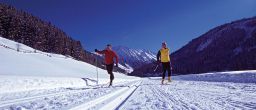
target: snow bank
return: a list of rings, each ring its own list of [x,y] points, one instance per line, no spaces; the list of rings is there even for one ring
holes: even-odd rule
[[[23,75],[30,76],[39,76],[70,77],[77,77],[82,78],[80,77],[92,78],[96,79],[96,67],[90,64],[84,62],[78,61],[68,57],[61,55],[47,53],[38,51],[37,49],[36,53],[34,53],[34,49],[31,48],[22,44],[20,44],[20,52],[14,51],[18,48],[17,47],[16,45],[20,43],[17,43],[0,37],[0,70],[0,75],[18,75],[25,76]],[[99,78],[105,78],[109,77],[109,76],[105,70],[98,68]],[[117,77],[127,78],[127,76],[119,73],[115,73]],[[23,50],[28,50],[25,52],[21,50]]]
[[[13,92],[17,92],[33,90],[47,89],[51,89],[63,87],[79,87],[86,86],[86,84],[82,79],[74,78],[68,78],[62,77],[64,78],[52,77],[44,77],[26,76],[9,76],[1,75],[0,78],[0,94],[8,92],[8,93]]]
[[[250,70],[246,71],[235,71],[223,72],[209,73],[199,74],[185,75],[175,76],[174,79],[185,80],[197,81],[201,81],[218,82],[226,82],[243,83],[256,83],[256,70]]]
[[[39,51],[25,45],[0,37],[0,89],[0,93],[7,92],[28,90],[37,89],[46,89],[60,87],[71,87],[84,86],[85,82],[80,78],[87,78],[93,80],[97,80],[97,73],[96,68],[98,71],[99,83],[107,83],[109,80],[109,74],[104,70],[96,67],[90,64],[72,59],[71,57],[67,57],[62,55],[47,53]],[[124,75],[124,74],[115,72],[115,82],[130,81],[138,79],[139,78]],[[17,51],[17,47],[19,47],[19,51]]]

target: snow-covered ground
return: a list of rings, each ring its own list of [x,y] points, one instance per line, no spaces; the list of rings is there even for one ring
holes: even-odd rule
[[[179,76],[178,78],[182,80],[199,81],[216,82],[225,82],[242,83],[256,83],[256,70],[250,70],[246,71],[235,71],[221,72],[207,73],[203,74],[199,74],[187,75]]]
[[[33,100],[42,99],[42,97],[54,97],[60,95],[72,94],[66,88],[92,88],[96,87],[97,75],[98,72],[98,84],[102,86],[106,86],[109,81],[109,76],[106,70],[101,69],[87,63],[75,60],[71,57],[39,51],[22,44],[0,37],[0,109],[5,106],[9,106],[16,103],[21,103]],[[114,84],[119,84],[125,82],[130,82],[135,81],[141,79],[136,77],[127,76],[121,73],[115,73],[115,77]],[[80,94],[81,90],[74,90],[79,92]],[[71,91],[73,92],[77,94],[77,92]],[[46,108],[50,109],[48,106]]]
[[[250,82],[241,81],[244,83],[237,82],[237,77],[232,77],[232,75],[251,73],[256,75],[256,71],[236,71],[234,72],[224,72],[220,74],[216,73],[208,73],[199,75],[201,77],[194,77],[198,75],[191,75],[173,76],[172,78],[172,82],[164,84],[165,85],[160,84],[161,78],[157,77],[153,78],[144,78],[139,80],[119,82],[112,87],[108,87],[105,85],[78,87],[68,87],[40,90],[34,90],[23,92],[0,94],[0,109],[38,109],[36,110],[51,109],[64,110],[69,109],[73,110],[96,109],[106,109],[110,110],[114,109],[127,110],[168,110],[166,109],[177,110],[185,109],[194,110],[228,110],[232,109],[245,110],[251,110],[256,109],[256,77],[251,75],[247,77],[253,77]],[[216,79],[215,76],[221,77],[225,77],[230,80],[226,82],[222,81],[214,80],[210,78]],[[240,80],[249,80],[247,79],[240,78]]]
[[[92,65],[83,62],[77,61],[69,57],[55,54],[51,54],[38,51],[24,45],[20,44],[20,52],[17,52],[17,43],[8,40],[0,37],[0,110],[78,110],[95,109],[110,110],[114,109],[127,110],[169,110],[167,109],[176,110],[229,110],[233,109],[250,110],[256,109],[256,70],[246,71],[232,71],[226,72],[173,76],[172,78],[172,82],[161,85],[161,78],[140,78],[128,76],[120,73],[114,73],[115,75],[114,86],[108,87],[109,76],[105,70],[98,69],[99,75],[99,85],[96,84],[96,67]],[[80,78],[87,78],[84,80]]]
[[[0,70],[1,68],[0,74],[3,75],[20,75],[25,76],[23,75],[32,76],[30,75],[37,76],[41,76],[68,77],[77,77],[82,78],[80,77],[95,78],[96,76],[96,67],[87,63],[75,60],[69,57],[68,57],[61,55],[49,53],[47,53],[36,50],[36,54],[34,49],[33,49],[29,47],[22,44],[11,41],[0,37]],[[99,77],[102,78],[106,78],[109,76],[105,70],[99,69],[98,68]],[[126,77],[128,76],[118,73],[116,73],[117,77]],[[17,52],[17,44],[19,44],[20,52]]]
[[[0,93],[12,92],[28,90],[39,89],[45,89],[49,88],[50,89],[58,87],[78,87],[85,86],[84,81],[80,78],[85,78],[89,79],[87,83],[91,85],[96,84],[95,82],[97,79],[97,72],[98,70],[99,84],[107,83],[109,79],[109,76],[106,70],[101,69],[87,63],[75,60],[70,57],[68,57],[61,55],[42,52],[34,49],[22,44],[14,42],[10,40],[0,37]],[[115,82],[119,82],[136,79],[135,77],[131,77],[120,73],[114,73],[116,78]],[[19,52],[16,50],[19,46]]]
[[[241,83],[219,82],[190,81],[184,80],[179,80],[179,76],[174,77],[174,81],[165,85],[160,85],[160,78],[143,79],[143,82],[125,103],[120,108],[121,110],[125,109],[126,110],[168,110],[251,110],[256,109],[256,83]]]

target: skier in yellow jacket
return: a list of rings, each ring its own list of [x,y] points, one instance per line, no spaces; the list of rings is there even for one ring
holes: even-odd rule
[[[164,42],[162,43],[162,47],[158,52],[157,57],[157,61],[162,63],[163,70],[162,77],[162,83],[161,81],[162,85],[164,83],[165,75],[166,71],[168,71],[168,82],[171,82],[171,71],[172,67],[171,69],[170,58],[170,51],[168,47],[167,49],[167,46],[166,42]]]

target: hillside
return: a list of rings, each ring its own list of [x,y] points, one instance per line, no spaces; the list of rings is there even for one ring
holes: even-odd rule
[[[247,70],[252,70],[256,69],[256,18],[254,17],[252,18],[244,19],[225,24],[212,29],[199,37],[191,41],[180,49],[171,54],[171,59],[174,70],[172,71],[176,74],[183,74],[200,73],[216,71],[224,71]],[[144,73],[148,74],[143,76],[158,76],[161,74],[155,74],[161,72],[161,67],[156,70],[156,72],[153,71],[156,66],[154,62],[146,65],[141,68],[135,69],[132,75],[140,76]]]
[[[256,18],[244,19],[225,24],[217,27],[204,34],[198,38],[194,39],[182,48],[175,52],[171,56],[175,70],[173,70],[177,73],[200,73],[214,71],[249,70],[256,69]]]
[[[133,49],[128,47],[122,46],[116,46],[114,47],[113,48],[113,49],[118,55],[120,59],[120,63],[123,65],[126,65],[132,67],[133,69],[137,68],[146,64],[152,63],[152,62],[156,61],[156,54],[148,50],[140,49]]]

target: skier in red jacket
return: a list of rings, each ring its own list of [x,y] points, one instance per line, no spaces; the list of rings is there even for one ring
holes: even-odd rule
[[[95,48],[95,52],[101,54],[105,55],[105,60],[106,68],[109,75],[110,73],[110,82],[109,86],[112,86],[112,82],[114,78],[113,70],[114,62],[114,57],[116,60],[116,67],[118,67],[118,58],[117,54],[113,51],[111,46],[112,45],[108,44],[105,50],[100,51],[96,49]]]

